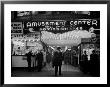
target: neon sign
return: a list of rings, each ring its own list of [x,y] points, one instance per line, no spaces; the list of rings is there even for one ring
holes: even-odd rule
[[[55,26],[59,27],[57,26],[61,27],[65,27],[67,21],[45,21],[47,22],[43,21],[40,21],[36,22],[27,22],[26,26],[27,28],[32,27],[40,27],[45,26],[43,27],[48,26]],[[95,20],[88,19],[90,20],[81,20],[83,19],[80,20],[70,21],[69,25],[71,26],[76,25],[93,25],[97,26],[97,22],[98,24],[97,20],[93,19]]]
[[[73,20],[67,21],[69,20],[65,21],[67,20],[57,20],[43,21],[36,21],[24,22],[24,28],[25,30],[29,30],[31,29],[29,28],[33,28],[31,30],[33,31],[43,31],[58,32],[63,32],[75,30],[88,30],[88,32],[90,28],[93,27],[97,29],[100,29],[100,21],[95,19],[77,19]]]

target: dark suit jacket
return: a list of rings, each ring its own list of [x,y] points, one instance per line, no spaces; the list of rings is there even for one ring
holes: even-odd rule
[[[58,66],[62,65],[62,58],[63,60],[62,56],[62,52],[56,52],[54,53],[53,62],[53,66]]]
[[[90,61],[92,64],[96,64],[99,63],[98,55],[96,54],[91,54],[90,57]]]
[[[88,55],[84,55],[83,53],[82,58],[82,60],[86,62],[87,60],[88,62]]]
[[[26,54],[28,63],[29,62],[31,62],[31,58],[32,54],[31,52],[27,53]]]
[[[38,64],[42,64],[43,60],[43,53],[41,52],[37,54],[37,56]]]

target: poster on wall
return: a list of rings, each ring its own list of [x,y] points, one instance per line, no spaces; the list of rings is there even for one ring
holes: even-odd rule
[[[11,55],[15,56],[20,55],[25,55],[26,53],[26,42],[25,41],[17,40],[13,40],[12,42],[12,46],[13,46]]]

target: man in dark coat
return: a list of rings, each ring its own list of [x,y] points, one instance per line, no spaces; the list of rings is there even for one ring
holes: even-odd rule
[[[82,69],[84,73],[87,73],[88,71],[88,54],[87,56],[86,51],[84,51],[84,54],[82,56]]]
[[[28,70],[31,71],[31,60],[32,52],[30,51],[27,53],[26,53],[28,65]]]
[[[95,50],[93,50],[91,55],[90,56],[90,73],[94,76],[100,76],[100,61],[99,57],[96,53]]]
[[[38,72],[40,72],[42,68],[43,57],[43,53],[40,51],[42,50],[40,50],[37,55],[37,58],[38,62],[37,60],[38,66],[37,64]]]
[[[54,53],[53,62],[52,64],[54,64],[51,66],[55,67],[55,76],[57,76],[58,69],[59,67],[59,75],[61,75],[61,71],[62,59],[63,59],[62,56],[62,52],[59,50],[62,48],[58,47],[56,52]]]

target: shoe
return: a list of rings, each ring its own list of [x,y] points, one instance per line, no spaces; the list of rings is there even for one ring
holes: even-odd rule
[[[58,74],[61,76],[63,74]]]
[[[41,72],[41,70],[38,70],[38,72]]]
[[[55,77],[57,76],[56,74]]]

